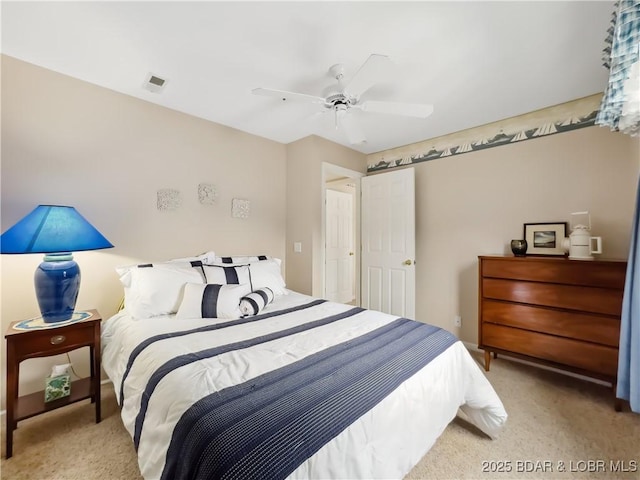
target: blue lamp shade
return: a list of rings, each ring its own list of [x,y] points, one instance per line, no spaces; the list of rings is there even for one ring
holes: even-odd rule
[[[36,270],[34,279],[37,298],[44,322],[53,323],[70,319],[74,311],[80,284],[80,269],[70,252],[113,248],[112,244],[80,214],[72,206],[41,205],[0,236],[0,254],[21,254],[42,253],[46,254],[43,261]]]

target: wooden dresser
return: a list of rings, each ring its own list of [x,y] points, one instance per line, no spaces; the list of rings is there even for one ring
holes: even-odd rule
[[[609,382],[615,387],[617,374],[618,352],[621,309],[626,272],[626,261],[592,261],[570,260],[564,257],[480,256],[479,261],[479,348],[485,350],[485,371],[490,369],[491,352],[496,357],[498,353],[518,357]],[[616,401],[616,410],[620,407]]]

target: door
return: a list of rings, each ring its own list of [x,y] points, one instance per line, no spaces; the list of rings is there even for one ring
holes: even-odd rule
[[[350,303],[355,299],[354,282],[354,268],[353,195],[350,193],[326,189],[326,233],[325,276],[326,288],[325,295],[328,300],[344,303]]]
[[[362,306],[368,308],[403,317],[415,318],[415,191],[414,168],[408,168],[392,172],[364,177],[361,184],[362,188],[361,224],[362,245],[361,272]]]

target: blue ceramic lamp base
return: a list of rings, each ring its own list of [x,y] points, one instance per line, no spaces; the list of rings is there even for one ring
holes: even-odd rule
[[[80,269],[70,253],[52,254],[45,255],[44,260],[37,268],[34,278],[36,294],[42,317],[45,323],[53,323],[69,320],[73,315],[80,285]]]

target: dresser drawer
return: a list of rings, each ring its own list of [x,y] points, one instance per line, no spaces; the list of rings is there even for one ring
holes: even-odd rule
[[[618,349],[601,345],[593,344],[580,341],[498,325],[486,323],[482,327],[481,345],[487,347],[492,347],[544,360],[594,372],[607,377],[615,378],[617,374]]]
[[[619,316],[622,304],[622,291],[610,289],[534,282],[485,278],[482,281],[482,294],[484,298],[504,300],[534,305],[538,305]]]
[[[616,289],[623,289],[626,271],[626,262],[587,261],[558,259],[546,259],[524,258],[522,259],[512,259],[508,261],[496,259],[484,259],[482,263],[482,275],[486,277],[533,281],[609,288]]]
[[[489,300],[485,300],[482,305],[481,317],[483,322],[487,322],[570,338],[606,345],[617,348],[619,343],[620,318],[594,315],[583,313],[562,311],[546,308]]]
[[[14,337],[8,337],[7,341],[13,343],[16,353],[19,357],[35,357],[60,353],[84,346],[93,345],[95,332],[93,323],[89,323],[80,327],[70,328],[62,327],[29,332],[29,334],[22,337],[21,341],[15,341]]]

